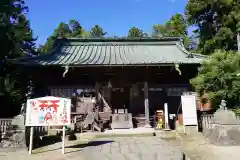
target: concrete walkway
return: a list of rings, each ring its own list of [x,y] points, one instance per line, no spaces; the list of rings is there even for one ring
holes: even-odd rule
[[[105,138],[99,138],[88,144],[72,145],[67,147],[66,150],[67,153],[64,155],[61,154],[61,150],[57,148],[60,148],[61,143],[56,144],[50,147],[53,151],[44,151],[46,152],[31,155],[27,155],[27,153],[9,153],[2,156],[0,155],[0,160],[13,160],[11,159],[24,160],[28,159],[35,160],[50,160],[48,159],[55,160],[181,160],[183,156],[179,146],[172,145],[166,141],[159,138],[155,136],[155,137],[127,137]]]

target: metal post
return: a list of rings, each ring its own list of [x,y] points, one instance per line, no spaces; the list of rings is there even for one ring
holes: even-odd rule
[[[33,135],[34,131],[33,128],[34,130],[33,126],[31,126],[30,131],[30,136],[29,149],[29,154],[32,154],[33,140]]]
[[[165,130],[169,130],[169,120],[168,117],[169,119],[168,114],[168,104],[166,103],[164,103],[164,112],[165,126]]]
[[[62,134],[62,154],[65,154],[65,126],[63,126],[62,131],[63,131]]]

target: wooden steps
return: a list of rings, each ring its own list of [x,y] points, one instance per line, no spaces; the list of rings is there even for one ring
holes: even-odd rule
[[[93,131],[96,131],[101,132],[102,130],[96,122],[95,121],[92,123],[92,127]]]

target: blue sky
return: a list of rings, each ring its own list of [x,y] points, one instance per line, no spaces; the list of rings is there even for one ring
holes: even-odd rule
[[[107,36],[126,36],[129,29],[134,26],[139,28],[143,30],[148,33],[151,33],[152,25],[155,24],[161,24],[168,20],[173,14],[178,13],[183,13],[187,0],[25,0],[26,4],[29,8],[29,12],[27,16],[30,21],[31,28],[33,29],[34,35],[38,37],[37,44],[43,44],[46,40],[46,38],[52,34],[54,29],[58,26],[58,24],[62,21],[67,23],[70,19],[77,19],[84,28],[84,29],[88,30],[96,24],[100,25],[108,34]]]

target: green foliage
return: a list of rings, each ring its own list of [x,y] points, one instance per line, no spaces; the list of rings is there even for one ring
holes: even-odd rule
[[[47,40],[44,45],[40,45],[38,49],[38,52],[42,54],[45,54],[50,52],[53,44],[54,43],[54,39],[56,39],[52,36],[51,36],[47,38]]]
[[[199,35],[199,43],[198,47],[202,54],[209,54],[213,53],[216,49],[231,50],[237,50],[237,43],[236,39],[237,31],[237,24],[240,20],[240,0],[189,0],[187,4],[185,9],[186,9],[185,13],[187,17],[189,24],[193,25],[198,27],[195,32]]]
[[[70,37],[72,32],[68,24],[67,24],[63,22],[62,21],[54,31],[53,33],[53,37],[65,38],[69,38]]]
[[[73,34],[76,36],[78,36],[77,33],[79,33],[79,27],[81,27],[82,26],[78,26],[74,23],[77,23],[73,20],[70,21],[71,29],[70,29],[69,25],[63,22],[60,22],[60,23],[56,29],[54,31],[52,35],[53,36],[48,37],[46,43],[38,48],[38,52],[41,54],[43,54],[51,52],[52,46],[54,42],[55,39],[58,38],[68,38],[72,37],[72,33]],[[71,30],[72,29],[74,30]]]
[[[15,42],[16,46],[17,44],[21,45],[17,47],[21,48],[20,50],[23,55],[23,56],[27,54],[36,54],[36,50],[35,41],[38,39],[34,38],[33,37],[33,32],[30,26],[29,22],[23,14],[22,13],[19,17],[18,22],[16,25],[16,29],[15,36],[17,37],[18,43]]]
[[[15,74],[9,74],[5,76],[4,81],[4,91],[5,95],[4,93],[5,98],[9,98],[8,101],[14,104],[16,104],[22,100],[21,98],[23,97],[19,96],[20,94],[21,96],[21,90],[18,88],[15,87],[19,84],[19,81],[17,81],[17,75]]]
[[[69,26],[71,31],[71,37],[82,37],[84,31],[82,27],[78,21],[74,20],[70,20],[69,22]]]
[[[153,25],[153,36],[162,36],[167,37],[182,36],[186,36],[187,34],[187,24],[183,16],[182,15],[177,13],[178,14],[173,15],[164,25],[156,24],[158,25]]]
[[[65,22],[60,22],[58,26],[53,32],[53,34],[49,37],[47,39],[46,43],[38,48],[38,52],[41,54],[43,54],[51,52],[52,46],[54,42],[55,39],[58,38],[70,38],[72,34],[72,30],[70,29],[69,24],[63,23]],[[76,34],[76,29],[74,28],[73,27],[75,27],[74,24],[71,24],[74,30],[74,34]],[[69,21],[72,23],[74,23],[74,21]]]
[[[4,100],[3,104],[6,104],[14,113],[15,109],[10,107],[17,107],[16,109],[21,105],[22,101],[25,96],[25,90],[26,86],[20,83],[20,79],[26,82],[27,80],[18,72],[18,68],[12,67],[5,62],[6,58],[16,58],[28,55],[36,54],[35,49],[35,42],[36,38],[33,38],[33,34],[28,21],[24,15],[29,11],[23,0],[1,0],[0,5],[0,43],[5,45],[1,45],[0,64],[1,65],[0,72],[1,76],[3,76],[4,85],[3,90],[4,96]]]
[[[35,52],[35,38],[33,38],[32,31],[30,28],[28,19],[27,21],[24,14],[29,10],[27,9],[23,0],[1,0],[0,5],[0,38],[1,44],[5,44],[1,46],[1,53],[0,58],[1,60],[5,59],[5,57],[11,58],[15,58],[20,56],[24,56],[27,54],[34,54]]]
[[[38,51],[39,53],[43,54],[50,53],[55,39],[58,38],[74,38],[89,37],[89,32],[85,32],[83,28],[77,20],[70,20],[68,24],[64,23],[65,22],[60,22],[60,23],[56,29],[54,31],[52,35],[47,38],[47,40],[44,45],[39,46]]]
[[[107,33],[108,32],[104,32],[103,28],[102,28],[98,25],[96,25],[90,30],[89,35],[91,37],[102,37],[106,35]]]
[[[195,87],[196,91],[201,94],[205,93],[208,99],[212,101],[214,107],[219,104],[222,99],[226,100],[228,103],[228,107],[230,108],[239,105],[240,99],[240,55],[233,52],[218,51],[212,55],[208,60],[204,61],[199,69],[199,71],[198,76],[191,80],[191,84]]]
[[[187,35],[188,35],[187,31],[187,27],[188,27],[187,23],[185,19],[182,14],[176,13],[178,14],[173,15],[166,23],[162,25],[160,24],[153,25],[152,29],[153,29],[152,37],[183,37],[184,41],[184,44],[186,47],[190,44],[190,40]]]
[[[240,115],[240,108],[238,107],[234,108],[236,109],[232,109],[232,110],[235,114]]]
[[[138,29],[140,28],[133,27],[129,29],[128,33],[128,37],[148,37],[147,33],[143,32],[145,31]]]

